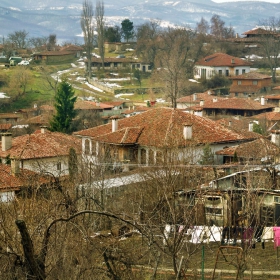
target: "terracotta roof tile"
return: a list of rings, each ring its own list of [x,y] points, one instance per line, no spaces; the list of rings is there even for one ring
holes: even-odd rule
[[[244,35],[256,35],[271,34],[275,34],[275,32],[272,32],[272,31],[261,28],[254,28],[254,29],[247,31],[241,34]]]
[[[278,95],[268,95],[267,94],[266,99],[275,100],[280,100],[280,94]],[[280,90],[280,87],[279,88]]]
[[[0,150],[0,157],[6,157],[9,155],[12,157],[23,159],[28,159],[41,158],[63,156],[68,155],[70,147],[74,147],[78,155],[81,153],[81,140],[73,136],[57,132],[53,132],[47,131],[43,133],[39,130],[34,133],[13,138],[12,141],[12,146],[9,150],[5,151]]]
[[[273,108],[276,106],[265,104],[267,105],[261,105],[261,103],[260,102],[249,99],[235,98],[229,98],[227,99],[219,100],[216,102],[205,102],[205,103],[202,107],[206,109],[209,108],[215,109],[213,108],[220,109],[231,109],[250,110],[259,110]]]
[[[244,80],[249,79],[249,80],[253,79],[256,80],[271,79],[271,76],[262,74],[257,72],[252,72],[254,71],[246,73],[239,75],[230,77],[230,79],[234,80],[238,80],[240,79]]]
[[[272,112],[267,112],[260,114],[254,116],[254,119],[265,119],[271,121],[279,121],[280,119],[280,112],[276,112],[274,111]]]
[[[91,101],[87,101],[77,100],[75,103],[75,109],[78,110],[103,110],[104,107],[107,108],[108,108],[105,104],[105,106],[102,106],[101,102],[99,107],[98,105],[97,107],[96,102]],[[110,108],[112,107],[108,107]]]
[[[36,186],[44,184],[51,182],[51,178],[47,176],[43,176],[39,174],[29,170],[24,169],[20,169],[20,173],[16,175],[13,175],[11,171],[11,167],[10,165],[0,164],[0,191],[7,191],[18,190],[22,187]]]
[[[226,142],[247,140],[252,139],[223,127],[209,119],[189,114],[177,109],[166,108],[160,107],[162,108],[156,108],[128,118],[120,119],[118,122],[118,133],[112,131],[112,125],[111,123],[73,133],[78,136],[86,136],[98,140],[108,141],[109,138],[111,143],[120,144],[123,136],[125,135],[125,129],[132,128],[132,130],[128,132],[135,135],[133,136],[129,136],[130,142],[135,141],[135,144],[143,146],[154,146],[161,147],[174,145],[179,146],[185,146],[191,143],[195,144],[212,143],[222,143]],[[192,140],[185,140],[183,137],[183,128],[185,123],[192,123],[193,133]]]
[[[233,156],[235,152],[236,153],[238,157],[246,158],[259,159],[269,156],[272,156],[279,155],[280,151],[279,147],[270,141],[264,138],[260,138],[255,140],[248,143],[243,143],[237,146],[226,148],[222,150],[216,152],[217,155],[224,155]]]
[[[215,67],[222,66],[249,66],[252,64],[240,58],[231,56],[224,53],[215,53],[213,54],[203,58],[196,63],[196,65],[209,66]]]

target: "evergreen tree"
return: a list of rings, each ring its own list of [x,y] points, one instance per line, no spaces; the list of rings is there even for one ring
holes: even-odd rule
[[[121,30],[123,38],[128,42],[128,40],[133,38],[135,34],[134,33],[134,29],[133,22],[132,22],[128,19],[126,19],[121,22]]]
[[[212,165],[214,162],[214,153],[213,153],[211,148],[209,144],[208,143],[204,146],[203,150],[203,154],[202,154],[200,163],[203,165]]]
[[[64,78],[57,88],[57,91],[55,95],[55,105],[56,113],[50,123],[50,127],[51,131],[56,131],[66,133],[70,133],[71,131],[70,130],[72,121],[75,116],[74,105],[76,101],[77,97],[73,96],[75,92],[72,86],[67,82],[65,78]]]

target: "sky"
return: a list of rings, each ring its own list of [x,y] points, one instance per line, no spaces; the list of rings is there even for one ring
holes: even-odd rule
[[[280,3],[280,0],[212,0],[213,2],[220,3],[232,2],[236,1],[234,2],[239,1],[248,1],[263,2],[278,3]]]

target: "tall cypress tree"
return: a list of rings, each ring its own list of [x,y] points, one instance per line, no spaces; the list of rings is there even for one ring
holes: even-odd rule
[[[64,78],[57,88],[57,91],[55,95],[55,105],[56,113],[53,117],[53,118],[50,122],[50,130],[52,131],[56,131],[66,133],[70,133],[72,120],[75,116],[74,105],[76,101],[77,97],[73,95],[75,94],[75,92],[73,88],[66,80],[66,78]]]

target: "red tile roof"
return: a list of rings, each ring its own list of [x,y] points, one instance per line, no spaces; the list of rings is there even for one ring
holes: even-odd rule
[[[52,157],[65,156],[69,154],[69,150],[72,146],[76,150],[77,154],[81,154],[81,140],[73,136],[57,132],[51,132],[47,130],[43,134],[39,129],[35,133],[16,137],[12,139],[12,146],[9,150],[5,151],[0,150],[0,157],[6,157],[10,154],[10,157],[15,157],[21,159],[28,159],[43,158]]]
[[[237,146],[230,147],[216,152],[217,155],[222,155],[233,156],[235,152],[237,156],[240,157],[245,158],[260,159],[268,156],[272,156],[279,155],[280,151],[279,147],[270,141],[264,138],[260,138],[255,140],[248,143],[243,143]]]
[[[280,112],[264,112],[266,113],[259,114],[254,116],[253,118],[258,120],[259,119],[265,119],[269,121],[279,121],[280,119]]]
[[[259,86],[255,85],[231,85],[229,91],[231,93],[254,93],[258,92],[261,88]]]
[[[12,126],[12,124],[8,124],[10,123],[6,124],[0,124],[0,130],[9,130]]]
[[[249,66],[252,64],[251,63],[237,57],[235,57],[222,53],[215,53],[213,54],[203,58],[196,63],[196,65],[207,66],[215,67],[224,66],[228,66],[232,67],[239,66]]]
[[[230,109],[249,110],[260,110],[265,109],[274,108],[275,106],[267,104],[262,106],[260,102],[249,99],[235,98],[229,98],[227,99],[223,99],[216,102],[205,102],[205,103],[202,107],[205,109]]]
[[[219,125],[210,119],[189,114],[177,109],[159,107],[142,113],[135,116],[118,120],[118,132],[112,132],[112,123],[76,132],[74,134],[78,136],[87,136],[102,142],[117,144],[127,143],[131,144],[133,143],[143,146],[155,146],[159,147],[170,146],[187,146],[191,143],[195,144],[212,143],[224,143],[234,141],[240,141],[244,140],[255,139],[255,137],[249,138],[241,134],[232,131]],[[183,137],[183,128],[185,123],[191,123],[193,128],[192,139],[186,141]],[[125,138],[127,134],[129,137]]]
[[[219,124],[223,126],[236,132],[236,133],[240,133],[244,135],[249,138],[257,138],[255,139],[262,137],[260,134],[250,131],[249,130],[249,124],[252,120],[248,118],[245,118],[237,119],[235,117],[231,117],[227,118],[223,118],[215,121]]]
[[[18,190],[22,187],[37,186],[38,184],[40,185],[48,183],[52,180],[50,178],[46,176],[39,175],[39,174],[29,170],[24,169],[20,169],[20,170],[19,174],[15,175],[12,174],[10,165],[0,164],[0,191],[9,191]]]
[[[99,102],[100,106],[98,106],[97,107],[96,102],[91,101],[87,101],[77,100],[75,103],[75,109],[78,110],[101,110],[101,112],[104,108],[108,108],[109,107],[106,105],[102,106],[104,105],[100,103]],[[110,106],[109,106],[110,109],[112,107]]]
[[[247,72],[249,73],[245,73],[240,75],[230,77],[230,79],[235,80],[253,80],[251,79],[255,80],[257,80],[270,79],[271,81],[271,76],[262,74],[257,72]]]
[[[244,35],[256,35],[271,34],[275,34],[275,32],[272,32],[272,31],[261,28],[254,28],[254,29],[247,31],[241,34]]]
[[[268,95],[267,94],[266,99],[275,100],[280,100],[280,94],[278,95]],[[280,87],[279,88],[280,90]]]

